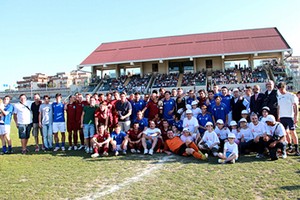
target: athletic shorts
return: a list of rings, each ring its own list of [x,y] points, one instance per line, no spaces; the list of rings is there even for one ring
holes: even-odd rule
[[[4,125],[0,125],[0,135],[5,135],[5,134],[9,135],[10,133],[10,125],[6,125],[2,124]]]
[[[177,154],[182,156],[185,152],[186,154],[186,148],[188,148],[185,143],[183,144],[182,144],[177,152],[176,151]]]
[[[64,132],[63,133],[66,131],[66,127],[65,122],[53,122],[53,133],[55,133],[62,132],[60,133]]]
[[[32,124],[18,124],[18,129],[19,139],[29,139],[32,126]]]
[[[282,117],[281,119],[280,117],[280,122],[282,123],[285,128],[285,129],[294,130],[295,130],[295,127],[293,119],[288,117]]]
[[[42,131],[40,127],[39,128],[39,123],[33,123],[32,130],[32,134],[34,137],[38,136],[38,135],[39,130],[42,137]]]

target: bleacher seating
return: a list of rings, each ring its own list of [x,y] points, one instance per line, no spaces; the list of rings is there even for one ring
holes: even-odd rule
[[[197,73],[187,72],[189,73],[184,73],[183,76],[181,86],[202,86],[206,84],[206,72],[195,72]]]
[[[265,70],[261,67],[259,67],[253,70],[251,68],[241,69],[242,82],[240,83],[262,83],[267,81],[268,77]]]
[[[214,81],[214,84],[220,85],[221,84],[236,84],[238,83],[237,72],[236,74],[235,69],[227,69],[223,72],[219,70],[215,71],[212,72],[212,77]]]
[[[168,87],[176,87],[177,85],[178,80],[179,76],[179,73],[173,73],[169,74],[158,74],[158,75],[155,79],[153,86],[153,88]]]
[[[99,91],[111,91],[116,90],[120,91],[124,90],[124,84],[127,78],[127,76],[123,75],[125,76],[120,76],[118,79],[114,78],[104,79],[103,82],[102,86],[99,89]]]
[[[148,75],[144,75],[144,77],[140,77],[140,75],[135,75],[131,76],[131,80],[130,81],[125,88],[127,93],[130,94],[137,92],[144,93],[150,80],[152,75],[150,74]]]

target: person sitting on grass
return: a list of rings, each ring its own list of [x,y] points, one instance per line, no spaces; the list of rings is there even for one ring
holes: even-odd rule
[[[202,138],[198,144],[198,146],[200,150],[204,150],[209,152],[213,152],[211,153],[215,156],[219,155],[218,154],[219,146],[220,142],[218,137],[214,130],[213,131],[213,126],[212,122],[207,122],[206,125],[206,129],[207,129],[204,134]]]
[[[149,128],[148,128],[144,131],[143,132],[142,143],[144,150],[144,155],[149,154],[149,155],[153,155],[154,148],[156,147],[157,141],[161,134],[161,131],[158,127],[157,129],[154,121],[149,121]],[[150,149],[147,148],[148,144],[152,146],[151,147]]]
[[[139,124],[140,123],[136,122],[133,124],[133,128],[132,128],[127,132],[128,138],[128,146],[132,154],[141,152],[142,145],[141,138],[143,133],[139,130]]]
[[[111,139],[110,143],[112,146],[115,156],[117,156],[119,155],[119,151],[122,151],[123,154],[126,155],[128,140],[127,134],[123,131],[121,131],[121,127],[122,126],[118,125],[114,128],[116,129],[111,133]]]
[[[228,134],[230,133],[230,131],[226,126],[225,128],[224,123],[222,119],[218,119],[216,123],[215,133],[218,135],[220,142],[220,149],[222,150],[224,146],[225,141],[226,142]]]
[[[142,111],[138,111],[137,113],[137,117],[134,119],[134,123],[137,123],[135,122],[139,123],[139,127],[140,131],[143,131],[147,129],[148,125],[148,121],[147,119],[143,117],[143,115]]]
[[[268,148],[269,150],[271,161],[278,160],[277,151],[279,149],[281,150],[282,156],[283,159],[287,158],[286,147],[287,145],[285,128],[284,127],[280,122],[276,122],[276,120],[274,116],[272,115],[268,115],[266,120],[267,126],[267,134],[265,134],[263,138],[264,142],[264,145],[260,147],[263,148],[261,149]]]
[[[239,143],[241,153],[246,153],[250,152],[253,148],[253,135],[251,131],[248,127],[247,124],[247,120],[245,118],[241,118],[239,122],[240,124],[240,130],[239,134],[240,144]]]
[[[109,142],[111,141],[110,134],[106,131],[104,127],[105,127],[104,124],[100,124],[98,129],[97,134],[94,135],[92,139],[93,148],[94,152],[95,153],[91,155],[92,158],[99,157],[99,152],[103,152],[102,156],[108,156]]]
[[[164,151],[166,154],[171,155],[172,153],[183,156],[193,155],[193,157],[194,157],[201,160],[207,160],[207,153],[206,155],[204,154],[200,151],[195,143],[189,140],[188,140],[185,142],[182,141],[179,137],[175,136],[173,132],[170,129],[167,134],[168,138],[165,142]]]
[[[239,154],[238,150],[238,146],[237,145],[234,141],[236,137],[235,136],[233,133],[230,133],[228,136],[228,140],[224,145],[224,149],[223,154],[221,153],[218,154],[219,158],[218,162],[223,164],[228,163],[232,163],[233,165],[238,158],[238,154]]]

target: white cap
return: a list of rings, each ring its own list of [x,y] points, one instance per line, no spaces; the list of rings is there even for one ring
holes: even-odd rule
[[[185,128],[184,127],[183,132],[185,131],[190,132],[189,128]]]
[[[236,138],[236,137],[234,133],[229,133],[228,136],[228,138]]]
[[[192,105],[197,105],[199,103],[196,101],[192,101],[191,105],[194,106]]]
[[[213,123],[209,121],[208,121],[205,126],[209,126],[207,125],[213,126]]]
[[[230,126],[237,126],[237,122],[233,120],[233,121],[230,122]]]
[[[191,110],[192,109],[191,105],[187,104],[186,107],[187,110]]]
[[[261,109],[263,110],[267,110],[266,111],[270,112],[270,111],[269,107],[265,106]]]
[[[237,92],[235,91],[239,92],[239,89],[238,88],[234,88],[233,91],[233,92]]]
[[[249,114],[247,110],[242,110],[241,114]]]
[[[190,110],[186,110],[186,114],[192,114],[192,111]]]
[[[242,118],[238,121],[241,122],[246,122],[248,121],[244,118]]]
[[[268,115],[265,120],[265,122],[269,121],[270,122],[275,123],[276,121],[275,117],[272,115]]]
[[[222,119],[218,119],[216,123],[219,124],[224,124],[223,120]]]

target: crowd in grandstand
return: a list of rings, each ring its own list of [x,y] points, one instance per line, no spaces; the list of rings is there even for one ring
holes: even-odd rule
[[[212,72],[212,77],[215,83],[215,84],[219,85],[226,84],[237,84],[238,82],[237,73],[232,69],[226,69],[225,72],[222,72],[219,70]]]
[[[69,151],[84,149],[86,153],[94,157],[132,153],[141,153],[151,155],[164,152],[168,154],[172,153],[184,156],[192,155],[197,159],[206,160],[209,154],[219,158],[219,163],[235,163],[240,155],[255,152],[257,158],[269,157],[273,160],[277,160],[279,156],[286,158],[288,154],[300,155],[295,127],[298,121],[298,105],[299,99],[294,94],[287,92],[285,83],[281,82],[276,88],[273,81],[267,81],[266,86],[268,91],[262,92],[257,84],[247,89],[246,96],[237,88],[230,91],[224,86],[220,88],[215,84],[214,89],[207,91],[203,90],[197,91],[191,90],[185,93],[182,88],[167,90],[162,88],[142,97],[139,92],[129,96],[124,92],[117,92],[103,94],[83,95],[78,93],[69,97],[69,102],[62,102],[61,94],[55,95],[55,99],[52,103],[48,94],[41,98],[39,94],[34,94],[34,102],[29,102],[24,94],[20,95],[20,101],[14,105],[10,103],[10,96],[5,96],[0,104],[0,134],[2,142],[2,154],[8,154],[13,152],[10,136],[10,127],[12,116],[17,126],[22,148],[21,153],[25,155],[28,151],[27,143],[31,133],[35,139],[35,151],[66,151],[66,146]],[[174,74],[166,77],[169,82],[178,75]],[[66,143],[66,131],[67,135],[68,147]],[[42,136],[39,140],[40,133]]]
[[[206,83],[206,73],[204,72],[195,72],[197,73],[187,72],[189,73],[185,73],[184,72],[182,81],[181,86],[196,86],[205,85]]]
[[[176,87],[177,85],[178,80],[179,76],[179,73],[172,73],[168,74],[158,74],[153,85],[153,88],[168,87]]]

